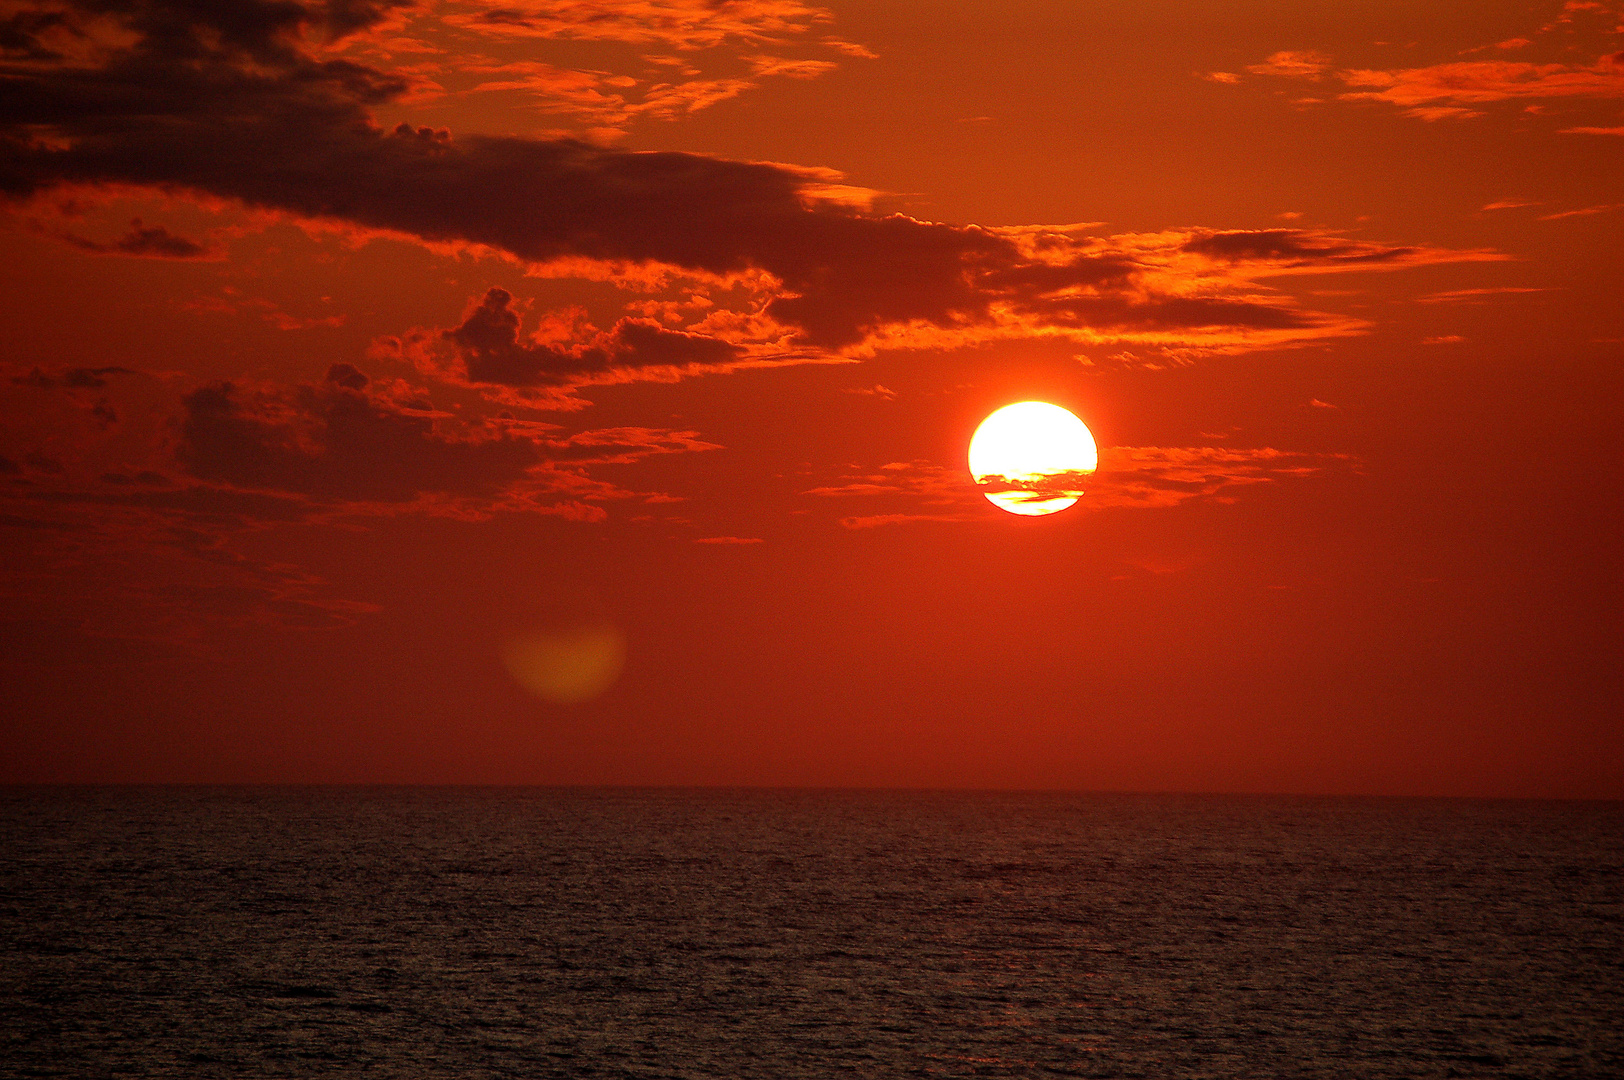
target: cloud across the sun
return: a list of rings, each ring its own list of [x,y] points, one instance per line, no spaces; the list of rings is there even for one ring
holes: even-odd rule
[[[1232,500],[1241,487],[1352,469],[1358,464],[1347,456],[1293,452],[1267,447],[1252,448],[1193,446],[1185,447],[1101,447],[1098,472],[1077,478],[1084,493],[1068,514],[1106,510],[1166,508],[1194,500]],[[861,503],[863,511],[842,516],[840,523],[851,530],[917,522],[962,522],[1002,519],[966,477],[965,470],[928,461],[890,462],[869,470],[843,473],[805,491],[807,497]]]

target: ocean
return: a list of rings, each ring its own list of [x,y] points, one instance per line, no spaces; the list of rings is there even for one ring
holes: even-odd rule
[[[0,1073],[7,1077],[952,1077],[1624,1077],[1624,803],[953,792],[464,788],[0,788]]]

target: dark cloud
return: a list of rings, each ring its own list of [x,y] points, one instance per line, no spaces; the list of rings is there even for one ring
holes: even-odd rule
[[[573,375],[606,369],[610,360],[603,350],[579,344],[573,346],[548,343],[524,343],[520,337],[520,315],[511,307],[512,295],[505,290],[493,287],[457,328],[445,331],[443,336],[456,347],[469,381],[513,386],[562,385]]]
[[[703,368],[727,364],[739,358],[740,350],[727,342],[703,335],[667,329],[650,320],[627,318],[619,321],[612,332],[609,350],[617,365],[634,368],[655,367],[692,367]]]
[[[110,254],[156,258],[193,259],[209,257],[212,253],[208,248],[172,233],[162,226],[143,226],[140,219],[135,219],[126,235],[110,242],[99,242],[68,234],[62,237],[82,250],[97,254]]]
[[[60,11],[42,10],[22,10],[0,20],[0,57],[13,60],[58,61],[65,59],[60,52],[44,43],[45,36],[68,25],[66,17]]]
[[[1236,261],[1263,261],[1291,266],[1312,263],[1377,263],[1401,261],[1416,254],[1415,248],[1379,246],[1293,229],[1222,231],[1208,233],[1186,243],[1183,250],[1215,258]]]
[[[492,288],[458,327],[444,332],[443,337],[455,346],[469,382],[515,387],[562,386],[578,382],[582,376],[617,368],[632,369],[667,367],[682,369],[711,367],[737,360],[742,352],[738,347],[706,335],[669,330],[650,320],[629,318],[621,320],[609,333],[594,333],[589,341],[568,343],[524,341],[520,333],[521,320],[506,289]]]
[[[1126,284],[1138,269],[1130,259],[1119,255],[1092,257],[1080,256],[1065,264],[1030,263],[1000,267],[985,272],[978,283],[982,289],[994,293],[1020,295],[1044,295],[1081,287]]]
[[[588,503],[655,494],[629,491],[589,475],[594,467],[631,464],[651,456],[719,449],[693,432],[628,426],[563,433],[553,425],[498,421],[490,427],[457,428],[455,419],[411,398],[402,384],[376,383],[349,364],[336,364],[321,384],[256,389],[219,381],[184,396],[174,456],[190,476],[205,483],[185,490],[131,490],[168,483],[153,472],[106,479],[116,490],[94,496],[126,505],[200,512],[188,502],[216,491],[276,499],[270,510],[298,517],[346,508],[366,513],[410,504],[432,512],[485,514],[499,509],[601,519],[605,511]]]
[[[1015,494],[1020,492],[1023,501],[1038,501],[1083,495],[1092,483],[1094,472],[1065,470],[1033,476],[1008,476],[989,474],[975,478],[976,486],[985,493]]]
[[[132,369],[115,366],[96,368],[79,367],[67,369],[57,374],[48,373],[38,367],[32,368],[27,374],[13,377],[13,384],[42,388],[65,387],[75,389],[90,389],[106,387],[108,376],[135,374]]]
[[[144,470],[137,473],[104,473],[101,477],[102,482],[118,486],[165,486],[169,484],[169,479],[161,474],[150,470]]]
[[[386,401],[331,381],[321,386],[301,386],[290,392],[253,391],[223,381],[202,387],[185,396],[177,457],[192,475],[202,480],[245,488],[297,493],[328,500],[367,502],[407,502],[426,494],[491,496],[516,481],[543,460],[532,440],[504,435],[453,438],[439,433],[433,417],[407,412]]]
[[[327,518],[336,513],[365,515],[411,513],[478,518],[497,512],[553,514],[593,521],[606,517],[605,502],[661,496],[659,492],[629,490],[597,476],[597,469],[632,464],[648,457],[717,449],[693,431],[630,427],[567,430],[555,424],[437,410],[421,389],[399,378],[372,378],[351,363],[333,363],[322,379],[302,385],[220,382],[169,390],[161,380],[131,379],[145,395],[93,390],[119,369],[33,370],[12,379],[20,406],[37,411],[54,407],[77,426],[58,425],[47,442],[31,429],[13,430],[0,460],[1,499],[37,507],[49,505],[67,519],[90,514],[140,532],[199,522],[215,537],[266,522]]]
[[[364,390],[370,381],[369,377],[352,365],[347,363],[336,363],[330,366],[326,374],[327,381],[337,386],[356,391]]]
[[[101,399],[92,406],[90,411],[93,419],[100,428],[104,430],[116,424],[118,420],[118,415],[111,402],[105,399]]]
[[[625,152],[572,140],[450,134],[403,124],[388,132],[372,123],[371,108],[399,99],[410,87],[406,78],[310,49],[308,40],[352,33],[385,17],[394,5],[247,0],[227,5],[193,0],[85,0],[46,4],[30,10],[59,12],[74,27],[110,18],[133,35],[133,45],[103,48],[93,62],[0,61],[0,191],[23,198],[62,185],[130,184],[237,199],[248,205],[437,243],[482,245],[534,263],[588,260],[602,268],[672,267],[696,276],[754,275],[760,302],[738,320],[757,320],[756,342],[798,340],[798,348],[829,351],[921,344],[927,328],[935,345],[1061,328],[1092,332],[1095,318],[1165,340],[1182,330],[1267,329],[1280,341],[1331,333],[1330,322],[1298,315],[1286,303],[1257,295],[1223,269],[1234,262],[1304,265],[1405,264],[1416,252],[1283,230],[1100,240],[1063,229],[985,229],[871,214],[814,196],[830,179],[815,171],[670,152]],[[472,381],[508,386],[548,386],[612,368],[718,365],[747,333],[734,326],[696,336],[637,321],[622,322],[605,339],[558,344],[521,341],[512,307],[493,292],[453,335]],[[45,30],[16,20],[11,31],[25,51]],[[1209,264],[1175,269],[1172,258],[1180,245]],[[165,237],[129,240],[158,254]]]
[[[139,474],[104,474],[101,478],[112,490],[69,489],[40,492],[29,496],[34,502],[68,508],[79,507],[121,508],[153,512],[168,539],[195,534],[216,543],[222,529],[231,530],[251,523],[302,520],[309,517],[313,508],[309,499],[299,495],[225,488],[193,482],[179,487],[160,474],[147,472]]]
[[[1108,295],[1092,295],[1031,299],[1020,304],[1020,311],[1041,316],[1044,322],[1055,325],[1110,329],[1127,332],[1173,327],[1189,330],[1214,329],[1265,330],[1309,329],[1322,323],[1321,317],[1273,303],[1259,300],[1154,295],[1136,298]]]
[[[0,513],[0,527],[31,530],[42,532],[69,532],[86,527],[84,526],[45,519],[41,519],[8,513]]]

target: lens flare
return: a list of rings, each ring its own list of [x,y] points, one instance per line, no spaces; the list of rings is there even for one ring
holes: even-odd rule
[[[503,661],[508,671],[521,686],[543,700],[557,704],[576,704],[591,700],[606,691],[619,677],[625,663],[625,643],[623,635],[614,627],[606,623],[575,628],[534,633],[514,638],[503,648]]]

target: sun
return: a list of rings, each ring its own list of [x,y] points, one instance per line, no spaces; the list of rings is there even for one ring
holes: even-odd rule
[[[1025,401],[999,408],[980,424],[969,445],[968,458],[970,473],[989,501],[1003,510],[1022,516],[1043,516],[1071,507],[1084,494],[1081,482],[1097,469],[1097,443],[1084,422],[1065,408],[1039,401]]]

